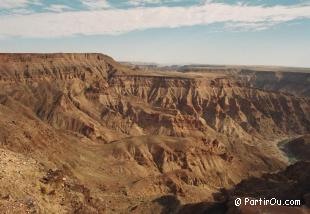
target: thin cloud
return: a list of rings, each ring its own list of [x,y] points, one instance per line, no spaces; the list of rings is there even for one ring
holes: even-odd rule
[[[72,10],[72,8],[66,5],[54,4],[46,8],[46,10],[54,12],[61,12],[65,11]]]
[[[17,8],[24,7],[30,2],[27,0],[1,0],[0,3],[0,9],[8,9]]]
[[[138,6],[148,4],[158,4],[162,2],[162,0],[129,0],[128,3],[134,5],[134,6]]]
[[[264,6],[234,5],[209,2],[205,4],[188,7],[156,7],[148,8],[144,7],[125,9],[115,9],[97,10],[54,13],[41,13],[26,15],[9,15],[1,16],[0,23],[0,36],[9,37],[15,36],[26,37],[39,37],[43,38],[54,37],[62,37],[80,34],[87,35],[112,35],[124,33],[137,30],[141,30],[155,28],[173,28],[185,26],[203,25],[207,25],[215,23],[224,23],[228,29],[234,26],[245,29],[254,30],[263,30],[284,22],[300,19],[310,19],[310,5],[278,6],[262,7]]]
[[[128,3],[129,4],[133,5],[134,6],[144,6],[148,4],[154,4],[152,5],[161,4],[175,2],[180,2],[183,0],[129,0]]]
[[[240,22],[236,23],[232,22],[233,23],[227,23],[224,25],[224,29],[227,31],[237,32],[254,31],[259,31],[266,30],[281,23],[282,22]]]
[[[15,9],[11,9],[9,14],[22,14],[20,15],[32,14],[33,12],[33,10],[24,8],[13,8]]]
[[[4,9],[6,10],[13,9],[17,9],[24,8],[30,5],[42,5],[42,2],[39,0],[0,0],[0,9]]]
[[[96,10],[97,8],[97,10],[105,8],[109,8],[110,6],[107,0],[82,0],[81,3],[85,5],[87,7],[92,10]]]

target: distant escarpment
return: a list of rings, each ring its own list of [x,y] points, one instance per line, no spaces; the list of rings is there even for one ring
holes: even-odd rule
[[[259,71],[244,69],[239,72],[240,76],[245,76],[247,80],[251,86],[267,90],[274,91],[279,91],[292,94],[297,96],[310,97],[310,72],[294,72],[292,68],[291,71]]]

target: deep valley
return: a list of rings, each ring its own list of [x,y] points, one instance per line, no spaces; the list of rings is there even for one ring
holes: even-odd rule
[[[283,209],[292,213],[309,213],[310,175],[309,151],[310,147],[310,71],[290,68],[252,68],[234,67],[212,68],[206,67],[148,68],[118,63],[110,57],[102,54],[0,54],[0,213],[241,213],[257,213],[257,209],[276,209],[274,213],[282,213]],[[229,203],[236,197],[276,197],[302,200],[302,207],[254,208],[250,211],[245,207],[236,208]],[[278,144],[285,140],[285,145],[280,148]]]

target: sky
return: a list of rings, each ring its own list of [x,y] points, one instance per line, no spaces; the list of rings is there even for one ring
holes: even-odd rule
[[[274,65],[304,67],[310,67],[310,0],[126,0],[0,0],[0,52],[37,52],[41,53],[60,52],[96,52],[108,54],[118,61],[145,62],[167,64],[218,64],[241,65]]]

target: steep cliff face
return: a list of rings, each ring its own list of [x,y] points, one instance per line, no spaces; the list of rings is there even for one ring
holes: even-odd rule
[[[147,114],[145,110],[138,110],[142,102],[144,109],[149,109],[155,113],[150,116],[150,120],[154,121],[163,120],[162,124],[165,124],[164,129],[172,129],[174,132],[167,134],[176,135],[188,135],[185,130],[196,130],[204,133],[208,128],[225,133],[234,132],[231,129],[237,128],[248,133],[253,134],[266,133],[270,134],[278,132],[283,133],[294,132],[301,133],[309,131],[309,99],[297,98],[279,93],[260,90],[247,87],[226,79],[194,79],[184,78],[131,76],[125,78],[113,77],[108,85],[121,97],[133,97],[129,102],[132,104],[129,108],[122,102],[120,111],[125,115],[129,113],[134,114],[132,119],[139,125],[144,126],[138,114],[141,113]],[[159,114],[168,116],[161,118],[155,116]],[[186,128],[186,124],[193,126]],[[115,107],[112,102],[111,107]]]
[[[162,72],[144,72],[140,70],[133,70],[116,62],[110,57],[100,54],[0,54],[0,112],[3,116],[0,121],[0,137],[1,145],[8,149],[25,154],[29,152],[47,165],[65,169],[72,176],[94,192],[94,198],[118,192],[113,200],[122,204],[116,209],[125,209],[131,199],[134,205],[141,196],[148,199],[168,194],[176,194],[186,202],[196,202],[206,198],[212,200],[211,193],[219,188],[232,186],[248,176],[281,169],[287,164],[275,142],[290,135],[298,135],[310,132],[310,99],[306,97],[297,97],[277,91],[269,91],[251,87],[251,83],[224,73],[216,75],[202,75]],[[99,193],[97,186],[111,186]],[[93,204],[91,209],[100,209]]]
[[[215,203],[202,202],[195,204],[188,204],[184,206],[179,206],[178,213],[181,214],[197,213],[201,214],[212,213],[252,214],[257,213],[287,213],[291,214],[300,213],[309,213],[310,210],[309,197],[310,186],[308,182],[310,178],[309,172],[310,162],[300,161],[288,167],[284,170],[273,174],[265,174],[260,178],[250,178],[239,183],[233,188],[229,190],[224,189],[219,192],[216,197],[219,201]],[[242,202],[239,207],[234,205],[234,201],[236,198],[240,198]],[[245,203],[245,198],[252,200],[257,200],[257,202]],[[285,203],[300,204],[299,206],[292,206],[284,205]],[[272,202],[267,202],[268,199]],[[262,202],[259,201],[260,198]]]
[[[1,55],[1,76],[0,77],[4,95],[10,96],[31,108],[42,119],[48,122],[56,128],[72,130],[87,136],[101,139],[105,141],[114,140],[113,136],[109,137],[102,134],[106,128],[129,135],[157,134],[175,136],[205,135],[207,129],[211,129],[217,132],[232,134],[248,133],[255,136],[267,132],[269,136],[279,133],[303,133],[309,131],[309,99],[295,97],[279,93],[250,88],[232,79],[224,78],[202,78],[180,77],[165,75],[155,75],[147,76],[138,72],[134,72],[118,64],[107,56],[96,54],[71,54],[37,55],[21,54],[16,56],[12,55]]]
[[[297,96],[308,97],[310,96],[310,72],[304,72],[284,71],[266,71],[260,72],[253,70],[244,69],[239,72],[239,75],[246,77],[248,83],[254,87],[272,91],[279,91],[292,94]]]

